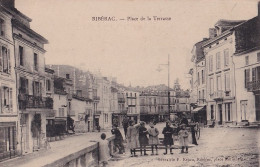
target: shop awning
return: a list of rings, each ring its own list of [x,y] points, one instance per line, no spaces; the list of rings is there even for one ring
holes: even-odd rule
[[[198,107],[191,111],[191,113],[197,113],[201,110],[205,109],[207,107],[205,106],[201,106],[199,107]]]

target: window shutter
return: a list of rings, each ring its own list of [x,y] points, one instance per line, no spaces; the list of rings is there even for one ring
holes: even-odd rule
[[[246,69],[245,72],[245,88],[247,88],[248,83],[250,80],[250,69]],[[252,71],[252,73],[253,73],[253,72]]]
[[[256,81],[256,68],[252,68],[252,81]]]
[[[3,65],[2,63],[3,57],[2,59],[3,55],[2,50],[2,46],[0,46],[0,72],[2,72]]]
[[[35,97],[35,92],[36,94],[35,89],[35,82],[33,80],[32,85],[33,94]]]
[[[8,72],[10,75],[11,71],[11,66],[10,53],[10,49],[8,49],[7,53],[7,57],[8,61],[7,59],[8,65]]]
[[[3,113],[2,104],[2,100],[1,99],[3,99],[2,92],[2,87],[0,87],[0,109],[0,113]]]
[[[26,79],[25,82],[25,90],[26,94],[29,94],[29,92],[28,85],[29,87],[28,83],[28,79]]]
[[[13,110],[13,103],[12,98],[13,100],[12,95],[12,91],[13,93],[12,88],[9,88],[9,111],[12,112]]]

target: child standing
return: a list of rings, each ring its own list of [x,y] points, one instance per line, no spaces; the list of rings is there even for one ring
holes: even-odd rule
[[[187,125],[183,124],[181,125],[181,129],[178,134],[179,138],[179,142],[181,147],[182,148],[181,153],[184,153],[184,148],[186,148],[186,153],[188,153],[188,136],[189,134],[186,128],[186,126]]]
[[[149,138],[149,144],[151,145],[152,149],[152,154],[150,155],[154,155],[154,146],[156,150],[156,155],[158,155],[158,149],[157,145],[159,144],[159,137],[158,139],[159,132],[157,128],[155,128],[153,123],[150,123],[150,129],[148,130]]]
[[[146,153],[146,147],[148,144],[148,140],[147,136],[148,132],[146,128],[145,129],[145,124],[142,120],[142,122],[140,122],[139,135],[140,151],[142,156],[142,152],[144,149],[144,155],[149,155],[147,154]]]
[[[103,167],[107,166],[109,158],[110,158],[110,155],[108,145],[108,141],[104,139],[106,139],[106,134],[104,133],[101,134],[101,139],[102,139],[99,143],[99,155],[101,166],[103,166]]]
[[[170,122],[166,122],[166,128],[165,126],[162,132],[164,135],[164,139],[165,151],[164,155],[168,154],[167,153],[167,148],[169,145],[170,150],[170,154],[174,154],[172,152],[172,146],[174,143],[173,139],[173,135],[174,131],[172,127],[170,127]]]

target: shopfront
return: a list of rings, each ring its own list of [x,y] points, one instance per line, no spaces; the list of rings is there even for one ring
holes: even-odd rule
[[[0,161],[7,159],[13,158],[13,157],[17,156],[17,150],[16,145],[17,141],[16,134],[16,122],[0,122]]]

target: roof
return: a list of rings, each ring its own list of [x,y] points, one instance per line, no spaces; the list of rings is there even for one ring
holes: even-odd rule
[[[253,50],[260,47],[260,19],[257,17],[253,17],[255,18],[250,19],[243,23],[239,25],[234,27],[235,37],[235,54],[238,55],[238,54],[252,50]]]
[[[31,29],[19,21],[15,19],[14,20],[13,18],[12,23],[14,26],[22,31],[23,31],[29,35],[33,35],[35,37],[41,42],[44,44],[48,44],[48,40],[46,39],[42,36]]]
[[[220,27],[232,27],[242,23],[246,21],[244,20],[231,20],[221,19],[219,20],[218,20],[216,24],[215,25],[215,26]]]

